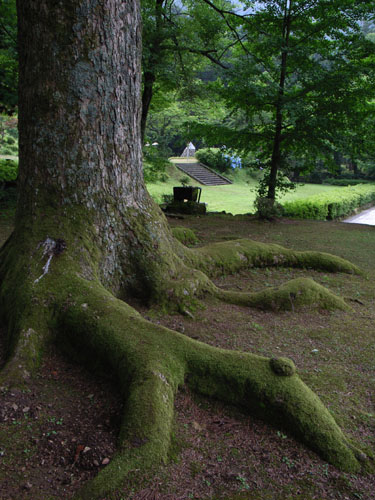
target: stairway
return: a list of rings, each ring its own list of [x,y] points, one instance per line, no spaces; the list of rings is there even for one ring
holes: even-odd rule
[[[228,179],[209,168],[198,162],[194,163],[180,163],[176,162],[175,164],[177,168],[186,174],[202,184],[208,186],[232,184],[232,182]]]

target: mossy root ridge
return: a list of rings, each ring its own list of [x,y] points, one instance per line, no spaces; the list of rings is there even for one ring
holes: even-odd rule
[[[180,227],[178,226],[173,228],[172,229],[172,233],[175,238],[183,244],[186,245],[194,245],[198,243],[198,239],[195,233],[192,229],[184,227]]]
[[[317,270],[329,272],[339,272],[353,274],[363,274],[361,270],[356,266],[343,258],[322,252],[310,251],[294,251],[275,244],[268,244],[255,241],[248,239],[239,239],[230,241],[215,243],[199,248],[190,251],[190,258],[195,266],[202,271],[212,276],[223,274],[234,273],[246,268],[279,266],[303,268],[311,268]]]
[[[77,494],[76,498],[89,499],[100,498],[119,487],[129,472],[140,467],[144,468],[167,460],[173,419],[173,403],[178,387],[186,383],[196,392],[232,404],[273,424],[288,430],[327,461],[346,471],[359,471],[360,465],[340,428],[320,400],[301,380],[296,373],[293,361],[286,359],[270,359],[246,353],[228,351],[212,347],[145,320],[133,309],[120,300],[116,299],[99,284],[73,277],[64,287],[69,296],[60,307],[62,312],[56,319],[56,327],[59,332],[60,344],[69,351],[73,350],[78,357],[90,365],[92,359],[111,370],[117,378],[124,400],[124,411],[119,440],[119,450],[113,461]],[[76,289],[80,290],[80,296],[72,295]]]
[[[216,288],[215,295],[220,299],[228,303],[252,307],[264,310],[280,311],[291,310],[306,306],[313,308],[329,310],[349,310],[350,308],[343,299],[337,296],[321,285],[310,278],[297,278],[286,283],[278,287],[268,289],[255,293],[251,293],[223,290]]]

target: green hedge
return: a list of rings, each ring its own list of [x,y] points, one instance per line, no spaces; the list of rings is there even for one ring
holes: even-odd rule
[[[356,209],[366,204],[375,203],[375,184],[369,185],[360,185],[338,188],[336,190],[302,199],[283,203],[284,211],[284,216],[308,219],[316,219],[320,220],[329,219],[334,219],[348,215]]]
[[[373,181],[362,179],[341,179],[329,178],[324,180],[324,184],[328,184],[338,186],[352,186],[360,184],[364,184],[373,183]]]

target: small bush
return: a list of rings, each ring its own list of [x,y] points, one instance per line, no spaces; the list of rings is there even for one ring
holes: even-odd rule
[[[162,201],[164,204],[168,204],[173,202],[174,198],[173,194],[162,194],[161,197],[162,197]]]
[[[18,162],[12,160],[6,159],[0,159],[0,183],[4,183],[9,182],[16,181],[18,173]]]
[[[18,156],[18,138],[17,121],[17,117],[15,116],[0,115],[0,155],[7,155]]]
[[[195,155],[198,160],[205,165],[215,170],[220,173],[227,172],[232,170],[231,164],[232,162],[230,157],[219,149],[204,148],[197,151]]]
[[[186,187],[189,186],[191,179],[187,176],[185,176],[181,178],[180,177],[179,182],[180,182],[182,186]]]
[[[254,202],[254,206],[256,210],[256,214],[259,218],[263,219],[270,220],[281,217],[283,214],[283,208],[281,204],[269,198],[265,197],[257,196]]]

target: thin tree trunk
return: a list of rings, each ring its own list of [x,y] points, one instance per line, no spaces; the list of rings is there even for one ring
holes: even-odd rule
[[[289,41],[291,26],[291,20],[292,0],[289,0],[289,6],[288,4],[288,0],[286,0],[285,7],[282,36],[283,44],[281,57],[280,72],[279,87],[276,105],[275,132],[273,142],[273,149],[272,153],[267,198],[268,198],[274,201],[276,196],[277,176],[281,161],[281,146],[282,138],[283,116],[284,97],[285,81],[287,73],[287,65]]]
[[[143,81],[142,104],[141,129],[141,140],[143,145],[145,140],[145,135],[147,123],[147,119],[152,99],[153,95],[153,87],[156,80],[156,76],[153,72],[149,71],[145,71],[143,75]]]
[[[334,155],[334,161],[336,165],[336,172],[339,177],[341,175],[342,167],[341,169],[342,158],[342,154],[338,151],[334,151],[333,157]]]

